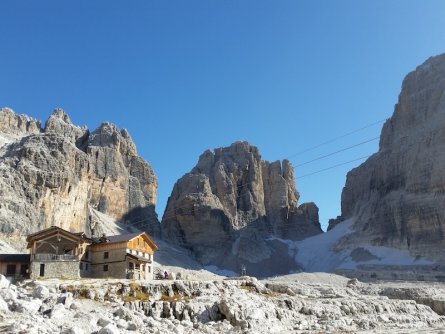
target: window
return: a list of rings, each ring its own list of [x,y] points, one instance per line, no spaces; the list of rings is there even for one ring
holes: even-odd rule
[[[80,262],[79,267],[80,270],[83,270],[83,262]]]
[[[108,265],[104,265],[103,267],[103,271],[106,272],[108,271]]]
[[[104,259],[108,259],[109,257],[109,252],[104,252]]]
[[[148,272],[151,273],[151,266],[148,266]]]
[[[135,265],[135,269],[138,270],[139,270],[139,265],[137,262]]]
[[[85,266],[85,270],[88,271],[88,264],[86,262]]]
[[[7,267],[7,271],[6,275],[10,276],[11,275],[15,275],[16,273],[16,265],[14,264],[8,264]]]
[[[89,251],[86,251],[85,254],[85,259],[88,259],[89,257]]]

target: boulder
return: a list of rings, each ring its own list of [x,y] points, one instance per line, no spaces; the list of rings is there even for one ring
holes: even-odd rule
[[[0,296],[0,312],[5,312],[9,311],[8,303]]]
[[[8,302],[16,300],[18,296],[17,292],[10,288],[5,288],[7,289],[0,289],[0,298]]]
[[[49,296],[50,293],[48,288],[44,286],[40,285],[36,286],[38,287],[35,287],[32,293],[32,294],[34,298],[45,299]]]
[[[107,326],[109,324],[113,322],[109,319],[104,317],[102,317],[98,319],[97,324],[98,326],[103,327]]]
[[[76,326],[73,326],[73,327],[66,329],[61,332],[61,334],[84,334],[85,332],[80,328]]]
[[[97,333],[100,334],[119,334],[120,332],[120,331],[117,327],[112,324],[109,324],[99,330]]]
[[[10,283],[8,279],[4,276],[0,274],[0,289],[5,289],[9,287],[10,285]]]

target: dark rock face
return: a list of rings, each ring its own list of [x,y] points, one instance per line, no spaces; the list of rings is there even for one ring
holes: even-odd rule
[[[287,160],[270,163],[262,160],[257,148],[245,142],[237,142],[228,147],[204,152],[199,159],[198,163],[191,171],[178,180],[168,201],[162,222],[163,237],[189,249],[204,263],[221,265],[238,270],[241,263],[248,263],[252,270],[261,265],[264,273],[268,271],[266,262],[271,260],[274,249],[266,239],[273,236],[285,239],[297,240],[322,232],[318,219],[318,208],[312,203],[297,205],[299,195],[295,187],[295,180],[293,168]],[[289,271],[289,266],[285,265],[285,270]]]
[[[413,256],[420,255],[443,260],[445,255],[440,251],[445,244],[445,149],[445,54],[429,59],[404,79],[401,92],[393,115],[384,125],[381,136],[379,152],[370,157],[365,163],[349,172],[342,196],[342,219],[355,217],[354,231],[343,243],[358,243],[362,240],[370,240],[373,244],[409,249]],[[332,228],[338,220],[332,222]]]
[[[151,234],[160,235],[160,228],[154,208],[156,203],[157,179],[150,165],[137,155],[136,148],[131,138],[126,130],[120,130],[112,124],[105,123],[91,133],[84,127],[78,127],[72,124],[68,116],[60,109],[56,109],[47,121],[44,130],[40,129],[40,123],[26,116],[17,115],[9,109],[0,109],[0,218],[0,231],[10,237],[19,240],[18,247],[22,243],[20,238],[24,235],[54,225],[73,231],[100,232],[100,226],[92,223],[92,211],[99,211],[115,219],[130,224],[137,223],[137,227],[147,230]],[[94,224],[96,230],[91,230]]]

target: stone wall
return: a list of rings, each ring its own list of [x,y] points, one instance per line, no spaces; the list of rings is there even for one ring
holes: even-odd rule
[[[106,249],[98,251],[91,251],[90,255],[92,264],[91,267],[92,271],[91,272],[92,277],[101,278],[113,277],[114,278],[126,278],[126,261],[125,257],[126,253],[126,248],[122,248],[118,249]],[[108,265],[108,271],[104,271],[104,265]],[[105,252],[108,252],[108,258],[103,257]]]
[[[79,278],[79,261],[32,261],[30,268],[30,277],[33,279],[40,278],[40,265],[43,264],[45,265],[43,277],[48,278]]]
[[[117,278],[125,278],[148,279],[153,279],[153,263],[145,264],[144,262],[144,275],[141,276],[137,275],[134,277],[127,277],[127,270],[129,267],[130,260],[126,258],[127,250],[125,243],[125,247],[112,249],[115,245],[111,245],[105,245],[101,248],[98,244],[95,250],[90,250],[89,257],[91,261],[91,270],[88,274],[89,277],[100,278],[106,278],[110,277]],[[104,265],[108,265],[108,270],[104,272]],[[108,251],[108,258],[105,258],[104,253]],[[147,264],[150,268],[150,271],[147,270]],[[153,255],[150,255],[151,259],[153,259]],[[131,262],[137,262],[136,260]]]

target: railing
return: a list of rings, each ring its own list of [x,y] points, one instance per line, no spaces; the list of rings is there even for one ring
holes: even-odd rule
[[[145,279],[146,274],[145,273],[145,272],[140,270],[134,269],[128,269],[126,270],[127,274],[126,275],[127,279]]]
[[[76,256],[75,255],[67,254],[61,254],[63,255],[55,254],[33,254],[32,257],[34,260],[47,261],[69,261],[78,260]]]
[[[126,253],[130,255],[138,256],[139,257],[145,261],[143,262],[152,263],[152,257],[147,257],[142,255],[138,255],[138,253],[129,249],[127,249]]]

